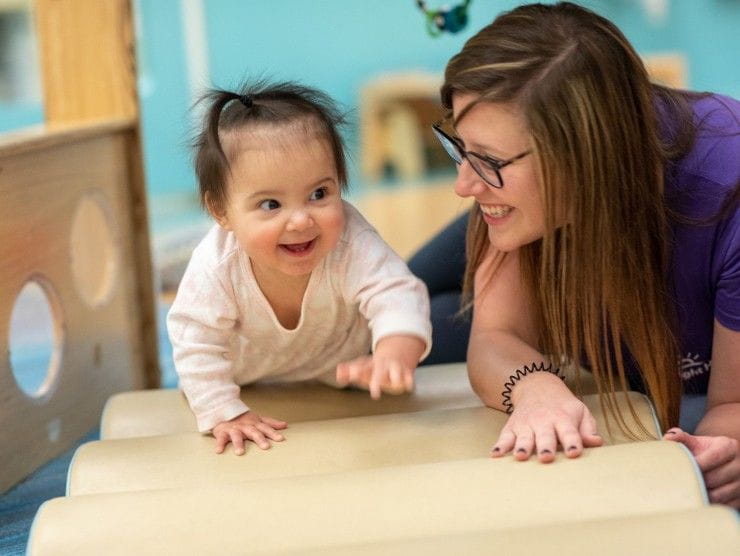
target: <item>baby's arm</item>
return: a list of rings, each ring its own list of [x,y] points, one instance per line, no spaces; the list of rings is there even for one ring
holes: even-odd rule
[[[347,298],[358,303],[360,311],[369,323],[373,339],[373,355],[356,359],[339,365],[337,369],[337,380],[340,384],[353,383],[369,387],[374,398],[379,397],[382,390],[391,393],[402,393],[413,389],[413,374],[418,362],[426,356],[431,348],[431,326],[429,314],[429,298],[425,285],[412,274],[403,260],[371,229],[366,229],[353,238],[347,251],[344,288]]]
[[[173,349],[173,356],[181,387],[195,416],[198,430],[202,432],[209,432],[219,423],[226,422],[247,412],[249,408],[240,400],[240,388],[233,380],[233,355],[230,350],[230,343],[237,321],[237,309],[235,301],[219,278],[198,265],[194,256],[182,280],[175,300],[167,318],[167,326]]]

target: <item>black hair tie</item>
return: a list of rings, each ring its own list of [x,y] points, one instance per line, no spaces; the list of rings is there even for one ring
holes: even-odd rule
[[[253,102],[252,96],[247,94],[243,94],[245,95],[240,95],[238,96],[238,100],[248,109],[252,107],[254,103]]]

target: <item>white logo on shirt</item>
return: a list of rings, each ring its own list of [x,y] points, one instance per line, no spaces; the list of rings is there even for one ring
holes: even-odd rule
[[[703,361],[698,354],[692,354],[690,351],[688,354],[680,359],[680,375],[683,380],[689,380],[693,378],[709,372],[711,367],[711,361]]]

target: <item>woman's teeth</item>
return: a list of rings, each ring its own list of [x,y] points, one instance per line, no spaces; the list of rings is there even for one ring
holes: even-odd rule
[[[514,209],[513,207],[505,205],[501,205],[489,206],[480,205],[481,211],[487,215],[493,218],[501,218],[505,216]]]

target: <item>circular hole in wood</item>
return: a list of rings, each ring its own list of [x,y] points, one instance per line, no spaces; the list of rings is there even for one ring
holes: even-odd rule
[[[61,311],[60,306],[51,286],[42,277],[34,276],[24,285],[14,303],[9,329],[9,338],[10,364],[13,376],[19,388],[29,397],[41,398],[50,393],[58,374],[62,341]]]
[[[77,289],[82,298],[91,306],[101,305],[113,289],[117,263],[117,253],[111,226],[110,212],[103,196],[93,193],[82,198],[75,211],[70,239],[72,272]]]

